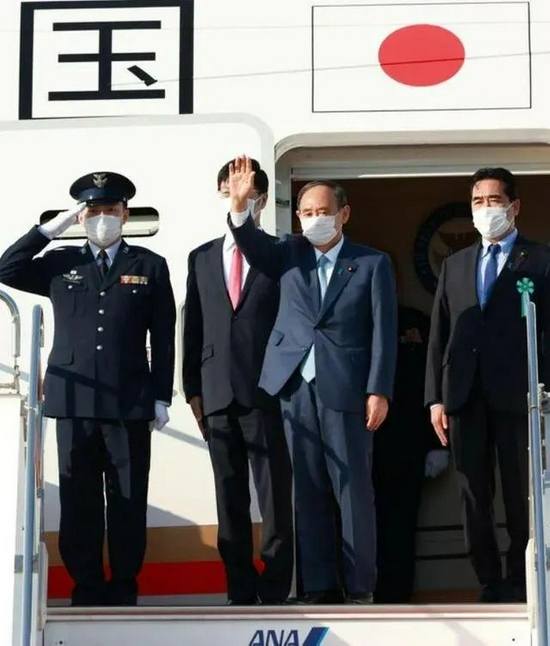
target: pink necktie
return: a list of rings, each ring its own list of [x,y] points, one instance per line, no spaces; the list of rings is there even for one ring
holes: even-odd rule
[[[236,309],[240,299],[241,295],[242,278],[243,258],[241,251],[236,247],[234,248],[229,278],[229,294],[233,309]]]

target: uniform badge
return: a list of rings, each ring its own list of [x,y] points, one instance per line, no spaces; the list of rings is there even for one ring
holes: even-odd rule
[[[120,278],[120,284],[145,285],[149,284],[148,283],[148,277],[144,276],[128,275],[122,275]]]
[[[105,173],[94,173],[93,176],[93,182],[95,186],[99,188],[103,188],[106,184],[108,180],[107,174]]]
[[[82,280],[83,276],[78,274],[76,270],[72,270],[68,273],[63,274],[63,280],[73,283],[78,283]]]

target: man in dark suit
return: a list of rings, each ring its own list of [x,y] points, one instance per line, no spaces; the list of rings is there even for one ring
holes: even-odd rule
[[[183,378],[185,392],[204,437],[208,443],[214,474],[219,525],[218,547],[226,569],[229,603],[239,605],[280,604],[287,598],[291,584],[293,561],[293,538],[291,495],[291,470],[278,401],[257,387],[267,342],[277,313],[279,298],[279,284],[248,264],[229,232],[223,237],[206,243],[190,253],[185,310]],[[253,564],[253,539],[250,513],[249,462],[251,467],[262,517],[262,539],[261,556],[264,568],[260,575]],[[254,159],[256,174],[250,207],[257,227],[268,197],[268,177]],[[218,174],[218,189],[222,198],[228,199],[229,163]],[[261,238],[274,239],[261,231]],[[220,216],[229,209],[220,207]]]
[[[514,226],[520,207],[514,175],[504,168],[482,168],[475,173],[471,182],[471,202],[474,225],[481,235],[482,241],[447,258],[443,263],[433,308],[427,365],[425,403],[431,407],[432,424],[443,446],[449,442],[461,489],[465,515],[466,540],[474,568],[482,588],[480,599],[487,602],[525,600],[525,551],[529,535],[528,484],[527,356],[525,323],[522,317],[517,281],[525,277],[533,280],[540,339],[542,378],[550,384],[550,248],[525,240]],[[495,453],[498,458],[510,545],[507,553],[506,576],[503,580],[494,522],[493,501],[495,486]]]
[[[447,451],[442,450],[431,426],[429,417],[424,406],[424,394],[423,377],[425,373],[429,330],[429,317],[418,309],[398,305],[398,348],[396,374],[392,404],[387,418],[379,431],[375,434],[373,452],[373,477],[377,517],[377,558],[378,572],[375,603],[409,603],[414,589],[416,535],[417,520],[421,499],[422,487],[426,473],[433,475],[440,469],[444,468],[448,461]]]
[[[274,280],[280,280],[281,294],[278,314],[268,345],[259,384],[271,395],[280,395],[286,434],[293,463],[297,532],[304,603],[331,603],[343,600],[338,570],[342,569],[346,599],[351,603],[371,603],[375,582],[375,520],[373,488],[371,478],[373,434],[386,416],[393,386],[396,352],[396,313],[395,290],[389,258],[381,252],[349,242],[341,233],[350,213],[342,187],[329,181],[313,182],[303,187],[298,196],[298,213],[304,235],[290,235],[278,241],[265,237],[255,229],[246,201],[253,189],[254,173],[249,158],[239,158],[230,166],[231,223],[235,239],[249,262]]]
[[[61,512],[59,542],[60,554],[74,582],[72,605],[135,605],[137,598],[136,577],[141,568],[145,551],[148,477],[150,462],[150,422],[159,429],[168,421],[167,408],[171,403],[174,362],[175,305],[166,260],[143,247],[129,246],[121,237],[122,227],[130,215],[126,204],[136,191],[129,179],[115,173],[105,172],[83,176],[72,185],[71,194],[80,204],[41,226],[33,228],[6,251],[0,259],[0,282],[15,288],[51,298],[55,320],[54,339],[44,383],[44,416],[56,418]],[[88,241],[83,247],[71,246],[56,248],[39,257],[50,241],[74,223],[77,217],[86,230]],[[107,536],[111,576],[109,583],[105,583],[102,556],[105,530],[104,481],[107,504]],[[150,336],[151,361],[149,365],[146,344],[147,332]]]

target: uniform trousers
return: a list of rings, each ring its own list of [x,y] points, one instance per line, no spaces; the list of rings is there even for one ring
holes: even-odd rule
[[[73,605],[134,605],[137,598],[137,575],[141,569],[145,553],[147,497],[151,447],[151,435],[148,421],[125,421],[71,418],[57,419],[57,437],[61,515],[59,535],[59,547],[62,559],[75,584],[72,595]],[[106,527],[111,578],[109,584],[105,584],[103,561],[103,547]]]

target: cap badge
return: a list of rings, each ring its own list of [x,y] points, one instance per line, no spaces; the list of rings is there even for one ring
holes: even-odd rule
[[[107,174],[105,173],[94,173],[93,176],[93,182],[95,186],[99,188],[103,188],[106,184],[108,180]]]

